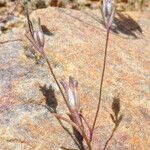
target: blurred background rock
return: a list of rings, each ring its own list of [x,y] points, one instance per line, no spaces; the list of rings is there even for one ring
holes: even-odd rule
[[[29,5],[32,10],[43,8],[45,8],[49,6],[58,7],[62,7],[76,9],[98,9],[102,0],[26,0],[27,1],[29,2]],[[141,9],[141,6],[145,9],[147,10],[150,3],[150,1],[148,0],[116,0],[118,8],[120,11],[129,10],[137,10]],[[17,4],[14,4],[20,1],[20,3],[23,3],[25,0],[0,0],[0,14],[10,8],[12,6]]]
[[[45,8],[50,7],[60,7],[64,8],[80,10],[85,9],[99,9],[101,4],[102,0],[0,0],[0,34],[9,31],[9,29],[11,29],[15,30],[15,28],[21,27],[25,24],[23,22],[25,21],[24,2],[27,1],[28,3],[29,11],[32,12],[33,10]],[[120,11],[149,11],[150,9],[150,1],[148,0],[116,0],[117,4],[117,10]],[[9,13],[9,17],[8,15]]]

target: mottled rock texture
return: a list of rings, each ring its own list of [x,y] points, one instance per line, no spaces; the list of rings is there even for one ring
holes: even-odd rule
[[[79,149],[65,130],[61,126],[58,121],[47,108],[53,107],[60,113],[65,115],[67,110],[61,96],[44,60],[36,56],[27,45],[23,37],[23,30],[19,31],[13,31],[0,37],[0,41],[11,40],[20,38],[24,41],[18,41],[0,44],[0,149],[5,150],[24,150],[28,149],[43,150],[58,150],[64,147],[71,149]],[[141,14],[132,12],[124,15],[119,15],[115,20],[114,28],[110,35],[107,64],[102,99],[101,108],[95,132],[94,140],[93,144],[96,150],[104,147],[112,132],[114,125],[109,114],[113,113],[111,107],[114,96],[119,94],[120,100],[120,115],[123,115],[122,120],[107,147],[108,150],[150,150],[150,69],[150,15],[147,11]],[[103,61],[106,31],[102,23],[100,12],[82,11],[78,11],[53,8],[46,8],[48,9],[38,10],[31,15],[40,17],[46,37],[46,41],[45,50],[56,74],[59,81],[62,77],[67,80],[70,74],[79,81],[79,89],[83,112],[90,124],[92,124],[93,118],[98,102],[98,93]],[[72,132],[71,126],[66,123],[64,124]]]

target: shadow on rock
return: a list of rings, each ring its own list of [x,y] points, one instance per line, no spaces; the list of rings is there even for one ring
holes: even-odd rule
[[[41,90],[45,98],[46,104],[46,106],[51,113],[55,113],[58,111],[56,109],[58,104],[57,100],[55,96],[55,92],[53,88],[51,87],[53,86],[49,86],[48,89],[45,84],[44,86],[40,86],[40,92]]]
[[[54,35],[45,25],[41,25],[43,33],[49,36],[54,36]]]
[[[122,34],[125,35],[130,36],[136,39],[140,37],[142,34],[142,29],[138,23],[131,17],[129,15],[125,15],[121,13],[117,12],[117,16],[116,14],[117,17],[114,18],[114,24],[111,30],[114,33],[120,35],[118,34]],[[86,12],[84,12],[85,14],[98,23],[103,25],[104,26],[105,26],[101,18],[98,16],[94,14]]]
[[[113,32],[117,34],[121,33],[125,35],[130,36],[136,39],[139,38],[140,35],[142,35],[142,29],[138,23],[132,18],[128,15],[125,15],[121,13],[117,13],[117,16],[119,17],[115,17],[114,20],[115,27],[112,30]]]

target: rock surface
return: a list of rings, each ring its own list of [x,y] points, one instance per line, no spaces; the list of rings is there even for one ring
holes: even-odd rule
[[[120,115],[124,115],[113,137],[107,146],[107,150],[146,150],[150,149],[150,100],[150,58],[150,46],[149,42],[150,36],[150,16],[148,12],[141,14],[132,12],[125,15],[120,15],[115,20],[116,25],[110,35],[108,55],[100,114],[95,131],[93,144],[96,150],[104,147],[112,132],[114,125],[109,114],[113,114],[111,107],[114,96],[119,94],[120,100]],[[64,102],[50,74],[46,64],[42,59],[37,58],[23,42],[19,41],[4,43],[0,45],[0,149],[5,150],[29,149],[42,150],[55,150],[64,149],[60,147],[65,147],[69,149],[78,148],[65,130],[61,126],[58,121],[46,107],[48,105],[56,109],[60,113],[65,115],[67,112]],[[82,11],[78,11],[53,8],[47,8],[33,13],[32,16],[39,16],[41,20],[46,37],[46,41],[45,50],[56,74],[59,80],[65,78],[67,81],[69,74],[79,81],[79,88],[81,101],[84,114],[91,125],[97,105],[98,93],[103,61],[106,31],[102,24],[100,12]],[[23,39],[23,31],[16,31],[0,36],[0,41],[10,40],[19,38]],[[70,129],[68,130],[73,131],[67,123],[63,123]]]

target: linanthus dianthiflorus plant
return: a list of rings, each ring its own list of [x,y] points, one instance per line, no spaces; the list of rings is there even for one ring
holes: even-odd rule
[[[40,53],[47,63],[51,74],[53,77],[58,87],[67,107],[69,111],[69,119],[64,117],[61,115],[57,113],[53,113],[58,119],[66,121],[71,124],[76,131],[77,131],[81,138],[80,139],[86,142],[87,145],[89,150],[92,150],[92,146],[91,143],[93,139],[93,135],[100,108],[101,99],[102,95],[102,90],[103,86],[104,76],[106,66],[107,54],[109,36],[115,13],[116,8],[115,6],[115,2],[112,0],[103,0],[103,4],[101,10],[104,26],[106,27],[107,33],[105,47],[105,51],[103,65],[102,74],[100,84],[99,96],[97,108],[92,126],[90,126],[83,115],[81,110],[80,107],[80,100],[78,92],[78,83],[74,78],[70,77],[69,78],[69,83],[67,83],[63,80],[59,83],[55,74],[48,60],[45,50],[44,51],[45,40],[40,21],[39,19],[37,24],[36,27],[30,19],[27,7],[26,8],[27,21],[28,25],[28,29],[26,32],[26,36],[31,43],[35,50],[36,50]],[[64,89],[65,93],[65,95],[61,87],[61,84]],[[83,141],[77,141],[80,143]],[[84,130],[87,128],[89,130]]]

